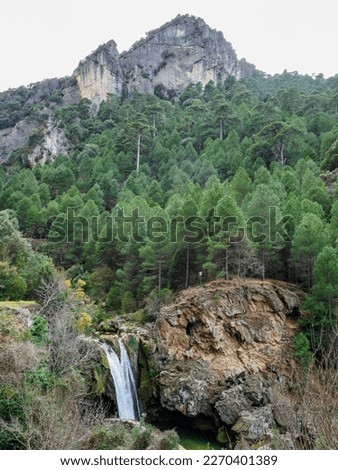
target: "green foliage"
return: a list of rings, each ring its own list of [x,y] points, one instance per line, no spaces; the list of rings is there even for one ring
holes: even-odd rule
[[[125,292],[122,297],[121,304],[121,311],[124,313],[130,313],[135,310],[136,304],[135,300],[131,292]]]
[[[155,428],[151,425],[147,423],[144,422],[144,420],[141,420],[141,425],[136,427],[132,430],[131,435],[133,442],[133,449],[136,450],[142,450],[147,448],[150,443],[154,433]]]
[[[15,317],[15,315],[5,310],[1,309],[0,314],[0,343],[3,345],[8,342],[19,340],[22,336],[22,332]]]
[[[32,325],[29,330],[29,336],[31,341],[38,346],[43,346],[48,344],[50,340],[48,328],[48,324],[47,320],[43,317],[39,316],[34,316],[33,318]]]
[[[310,349],[310,342],[305,333],[301,332],[294,337],[293,343],[294,353],[296,359],[299,364],[304,370],[308,369],[313,359],[313,356]]]
[[[99,364],[94,367],[94,378],[95,380],[94,393],[100,396],[105,392],[107,373],[107,368],[102,365],[103,364]]]
[[[128,316],[128,320],[135,323],[144,324],[147,320],[146,312],[143,308],[132,313],[129,313]]]
[[[310,317],[317,330],[324,322],[327,336],[334,317],[333,306],[337,298],[334,286],[316,264],[325,247],[334,249],[338,236],[337,207],[320,175],[321,168],[330,171],[336,168],[338,133],[336,80],[310,77],[286,72],[269,78],[260,74],[237,81],[231,76],[223,83],[191,84],[178,96],[158,83],[154,95],[129,94],[128,100],[110,96],[101,104],[98,114],[92,115],[89,99],[64,106],[61,88],[55,83],[45,84],[44,102],[53,107],[57,103],[57,116],[74,150],[32,170],[15,168],[0,174],[0,244],[0,262],[7,263],[5,271],[21,286],[21,295],[31,298],[36,296],[42,282],[54,274],[49,255],[58,267],[76,271],[78,265],[87,284],[83,293],[101,306],[101,310],[90,314],[93,320],[92,326],[82,321],[81,329],[89,332],[104,316],[103,309],[128,315],[143,308],[145,299],[160,303],[171,291],[199,283],[199,272],[203,269],[203,280],[232,275],[272,277],[298,283],[310,292],[313,311]],[[29,140],[30,147],[36,146],[43,136],[45,112],[41,103],[32,104],[35,91],[24,87],[0,96],[0,128],[15,124],[26,113],[34,122]],[[164,68],[173,58],[171,52],[165,51],[160,68]],[[18,297],[18,290],[9,284],[10,298]],[[236,218],[234,223],[222,225],[222,220]],[[120,209],[131,219],[123,223]],[[196,242],[187,241],[196,234],[201,235]],[[332,279],[336,268],[329,262]],[[173,224],[181,218],[191,222]],[[34,252],[26,239],[33,239]]]
[[[163,433],[163,437],[160,441],[160,450],[177,450],[179,445],[180,441],[178,434],[173,430],[168,430]]]
[[[22,422],[24,421],[23,400],[22,396],[13,386],[9,385],[0,384],[0,417],[4,420],[6,424],[9,424],[12,419],[16,419]],[[0,430],[0,450],[20,450],[24,448],[20,434],[18,434],[14,431],[1,425]]]
[[[34,389],[39,389],[44,391],[51,387],[54,379],[53,376],[49,370],[48,365],[46,361],[42,361],[37,369],[27,371],[25,376],[25,380],[26,384]]]
[[[20,275],[17,270],[16,266],[11,266],[5,262],[0,262],[0,300],[20,300],[24,298],[27,290],[27,284],[25,280]]]
[[[172,290],[168,288],[164,288],[160,289],[156,288],[149,294],[148,299],[148,301],[159,300],[168,300],[173,294]]]
[[[322,355],[328,352],[335,339],[338,291],[337,287],[338,283],[338,259],[337,250],[326,245],[316,258],[314,269],[314,284],[309,295],[303,303],[303,308],[309,313],[301,321],[303,327],[311,339],[311,350],[318,354]]]
[[[105,427],[103,426],[99,426],[93,430],[89,439],[86,445],[86,448],[98,450],[109,450],[125,448],[126,438],[127,432],[121,423],[120,426],[116,425],[112,428]]]
[[[150,424],[145,423],[143,418],[140,423],[135,423],[135,426],[130,430],[129,426],[118,420],[110,423],[109,426],[96,426],[92,431],[89,438],[85,444],[84,449],[109,450],[127,449],[132,450],[146,450],[150,445],[152,449],[167,450],[177,449],[179,438],[175,431],[170,431],[160,432]]]
[[[22,401],[22,397],[14,387],[10,385],[0,384],[0,415],[4,420],[9,421],[13,417],[17,417],[21,419],[23,418]]]

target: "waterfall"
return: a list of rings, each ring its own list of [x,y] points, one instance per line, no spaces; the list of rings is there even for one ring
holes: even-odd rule
[[[119,419],[128,419],[137,420],[140,418],[140,414],[137,391],[135,382],[128,354],[122,339],[119,338],[120,358],[118,356],[110,345],[106,343],[101,343],[103,348],[106,352],[111,374],[114,382]]]

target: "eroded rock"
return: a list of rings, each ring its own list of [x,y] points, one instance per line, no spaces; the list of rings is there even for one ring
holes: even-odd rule
[[[194,417],[200,415],[213,416],[216,423],[223,424],[249,442],[272,439],[273,429],[277,426],[273,411],[271,386],[274,382],[280,380],[280,376],[290,371],[293,363],[291,343],[297,326],[292,312],[299,307],[302,294],[292,286],[279,281],[235,280],[233,281],[215,281],[202,288],[189,289],[180,293],[171,304],[161,308],[154,326],[153,332],[157,346],[155,360],[160,371],[156,383],[158,396],[162,406],[166,409],[180,412],[183,416]]]

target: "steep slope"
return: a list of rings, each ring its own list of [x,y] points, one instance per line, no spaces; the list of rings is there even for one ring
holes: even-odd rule
[[[126,78],[126,86],[129,93],[136,91],[144,93],[152,93],[157,87],[162,86],[174,93],[180,91],[191,83],[200,83],[204,85],[211,80],[217,83],[224,80],[229,76],[234,76],[238,78],[249,75],[254,72],[255,67],[239,61],[230,43],[225,40],[222,33],[210,28],[202,19],[187,15],[178,17],[156,30],[149,32],[146,38],[134,44],[129,51],[121,54],[120,61],[122,69]]]
[[[9,90],[0,94],[0,163],[6,162],[12,154],[18,152],[25,163],[33,165],[38,162],[43,163],[47,160],[53,159],[59,154],[68,152],[71,148],[63,130],[59,126],[59,121],[56,115],[57,110],[69,105],[80,101],[80,93],[75,78],[69,78],[47,80],[25,87],[21,87],[15,90]]]
[[[243,280],[238,279],[231,281],[215,281],[201,288],[189,289],[178,294],[168,305],[161,308],[152,330],[153,341],[156,346],[155,353],[150,353],[151,368],[160,371],[153,383],[153,394],[162,406],[158,413],[162,420],[171,415],[178,424],[189,418],[191,426],[220,433],[224,432],[253,443],[262,440],[269,443],[279,425],[278,408],[274,399],[274,389],[288,382],[295,366],[292,350],[292,340],[296,330],[300,302],[303,294],[290,284],[276,281]],[[280,436],[281,441],[279,445],[288,447],[288,436]],[[154,351],[152,343],[145,340],[145,350]],[[141,385],[145,377],[143,356],[141,374]],[[280,431],[285,434],[286,429]]]
[[[166,90],[170,97],[175,96],[191,83],[200,83],[204,85],[211,80],[217,83],[223,81],[229,76],[240,78],[251,75],[255,71],[255,67],[244,60],[239,61],[231,44],[225,40],[222,33],[210,28],[203,19],[187,15],[178,15],[175,19],[148,33],[146,37],[135,43],[130,50],[119,55],[114,40],[101,46],[84,60],[80,62],[73,74],[77,81],[82,98],[88,98],[98,105],[109,93],[121,96],[128,96],[134,92],[149,93]]]
[[[124,82],[124,77],[119,62],[119,54],[117,50],[115,41],[112,40],[101,46],[94,52],[83,60],[75,70],[73,74],[77,81],[80,92],[81,98],[86,98],[91,100],[94,104],[98,106],[102,100],[106,99],[108,94],[113,94],[121,96]]]
[[[135,43],[129,51],[119,54],[113,40],[101,46],[79,63],[72,76],[67,78],[46,80],[40,83],[0,93],[0,162],[6,162],[11,154],[21,158],[29,165],[54,159],[58,154],[70,151],[71,147],[55,113],[56,110],[85,98],[92,102],[92,112],[96,112],[101,102],[111,94],[126,98],[135,92],[146,93],[156,93],[160,96],[175,98],[188,84],[200,82],[204,85],[212,79],[215,83],[225,80],[229,75],[238,78],[250,75],[256,70],[254,66],[238,59],[230,43],[225,40],[222,33],[211,29],[202,19],[185,15],[178,17],[159,28],[148,33],[147,37]]]

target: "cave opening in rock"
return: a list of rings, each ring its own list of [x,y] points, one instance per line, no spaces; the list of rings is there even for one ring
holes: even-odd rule
[[[201,414],[194,417],[188,417],[175,410],[172,411],[161,408],[154,416],[147,416],[147,420],[157,427],[162,431],[174,429],[180,437],[180,442],[183,447],[188,450],[227,449],[231,448],[235,439],[231,430],[219,429],[216,425],[214,419],[210,417]],[[223,440],[219,441],[222,435]]]

